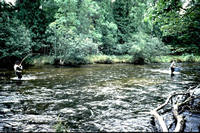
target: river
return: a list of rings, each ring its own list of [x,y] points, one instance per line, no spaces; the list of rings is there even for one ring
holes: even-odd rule
[[[148,112],[164,102],[171,93],[186,90],[191,86],[199,83],[200,75],[200,64],[182,63],[177,64],[183,69],[178,73],[171,76],[168,69],[170,64],[164,63],[162,64],[139,65],[125,64],[104,64],[86,65],[78,67],[70,67],[52,66],[48,65],[28,68],[23,71],[23,79],[20,81],[16,79],[13,71],[0,70],[0,73],[10,73],[9,77],[0,79],[0,131],[41,132],[53,132],[57,129],[68,131],[89,132],[105,131],[106,132],[128,132],[132,131],[137,132],[150,132],[154,131],[151,125],[151,116],[141,112]]]

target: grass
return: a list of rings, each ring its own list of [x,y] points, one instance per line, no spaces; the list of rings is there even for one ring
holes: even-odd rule
[[[132,63],[133,59],[132,56],[128,55],[123,55],[119,56],[113,55],[89,55],[91,56],[87,56],[86,59],[88,62],[88,63],[92,64],[97,63],[107,64],[120,63]]]
[[[38,66],[48,64],[53,64],[54,62],[54,58],[51,56],[37,56],[39,57],[34,57],[30,63],[30,64]]]
[[[106,55],[90,55],[92,56],[88,56],[87,59],[89,62],[90,63],[100,63],[104,64],[125,63],[133,63],[133,57],[130,55],[124,55],[120,56],[110,55],[112,56]],[[186,55],[174,56],[176,55],[159,56],[156,57],[151,60],[151,63],[156,63],[154,62],[161,63],[168,63],[173,61],[171,60],[176,60],[176,62],[200,62],[200,56],[198,55],[188,54],[184,54]]]
[[[130,55],[123,55],[119,56],[113,55],[91,55],[84,58],[86,59],[88,64],[93,64],[97,63],[102,64],[107,64],[124,63],[133,63],[133,57]],[[159,56],[158,56],[152,59],[151,62],[152,63],[168,63],[172,61],[172,60],[176,60],[176,62],[200,62],[200,57],[199,55],[187,54],[188,55],[173,56],[175,55]],[[34,65],[38,65],[53,64],[54,62],[54,58],[51,56],[39,56],[34,58],[33,58],[30,64]]]
[[[60,115],[59,113],[57,120],[57,122],[54,126],[54,127],[57,133],[58,132],[70,132],[68,128],[68,127],[65,122],[61,120]]]
[[[171,55],[156,57],[156,58],[152,60],[152,62],[167,63],[172,62],[170,61],[175,60],[177,62],[200,62],[200,56],[199,55],[188,54],[186,55],[175,56]]]

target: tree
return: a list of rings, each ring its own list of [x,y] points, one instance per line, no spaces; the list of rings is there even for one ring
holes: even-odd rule
[[[49,29],[48,32],[52,35],[48,37],[49,43],[50,41],[53,45],[53,54],[56,60],[63,64],[82,64],[86,63],[85,57],[89,54],[94,54],[98,52],[98,44],[93,42],[93,39],[88,35],[90,30],[90,24],[88,20],[83,18],[88,16],[88,11],[86,11],[83,7],[87,6],[88,3],[79,3],[80,10],[81,11],[77,12],[77,1],[73,0],[66,0],[64,1],[58,1],[59,8],[55,16],[56,20],[49,25]],[[81,12],[86,12],[85,16],[78,16],[82,14],[83,13]]]
[[[5,65],[11,67],[15,61],[17,59],[21,59],[27,54],[31,52],[31,47],[32,49],[30,34],[29,30],[17,19],[14,13],[14,11],[15,11],[13,6],[5,3],[4,2],[0,2],[1,11],[0,14],[1,18],[0,19],[0,57],[1,65]]]
[[[44,10],[43,12],[42,6],[41,4],[42,0],[17,0],[16,2],[16,6],[15,6],[17,11],[16,14],[18,19],[30,30],[31,34],[31,38],[33,43],[32,50],[33,52],[37,52],[43,47],[45,47],[45,41],[46,37],[45,34],[46,28],[50,22],[47,19],[47,13],[46,15]]]
[[[175,50],[174,52],[177,54],[182,54],[183,52],[192,53],[199,53],[200,47],[199,41],[200,32],[199,28],[200,24],[199,20],[200,18],[199,14],[200,10],[199,0],[184,1],[176,0],[171,0],[163,1],[165,0],[160,0],[155,3],[155,7],[151,9],[152,13],[151,12],[149,16],[153,22],[154,26],[158,27],[159,29],[162,33],[161,35],[163,40],[166,44],[171,45]]]
[[[168,53],[168,48],[165,46],[164,45],[161,40],[160,40],[156,37],[151,36],[141,31],[139,32],[133,36],[133,42],[130,42],[132,46],[131,47],[129,51],[129,54],[134,56],[133,57],[134,61],[132,61],[136,64],[142,64],[150,62],[153,59],[157,56],[163,55],[167,53]]]
[[[117,23],[118,29],[118,43],[123,44],[129,39],[128,36],[130,32],[130,30],[131,30],[129,26],[131,22],[130,18],[129,18],[131,6],[132,6],[132,1],[130,0],[126,1],[122,0],[116,0],[113,4],[113,15],[116,25]]]

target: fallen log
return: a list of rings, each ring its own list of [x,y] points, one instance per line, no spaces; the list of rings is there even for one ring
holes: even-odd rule
[[[183,130],[184,123],[184,119],[183,116],[178,113],[179,104],[178,103],[174,105],[173,106],[173,114],[177,121],[176,126],[174,132],[179,132]]]
[[[160,115],[158,111],[162,109],[164,110],[164,107],[170,103],[171,101],[171,108],[173,115],[176,120],[175,129],[174,128],[173,132],[179,132],[183,131],[185,121],[183,116],[179,113],[179,108],[187,104],[191,101],[195,99],[196,98],[200,98],[200,95],[198,95],[194,97],[193,95],[196,89],[200,87],[200,85],[199,84],[196,88],[191,87],[185,92],[174,93],[169,96],[168,97],[166,101],[161,105],[149,112],[149,114],[153,115],[157,120],[159,125],[160,125],[162,131],[164,132],[168,132],[170,130],[167,127],[167,125],[164,120],[162,116]],[[184,96],[186,97],[180,100],[176,99],[176,101],[173,101],[173,97],[174,98],[177,96]],[[193,91],[190,90],[193,89]]]

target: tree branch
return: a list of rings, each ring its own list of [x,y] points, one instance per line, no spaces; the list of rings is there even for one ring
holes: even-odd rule
[[[179,115],[178,110],[179,106],[178,102],[177,104],[173,105],[173,114],[177,121],[176,126],[174,132],[179,132],[183,130],[184,120],[183,116],[181,115]]]
[[[168,132],[168,129],[166,123],[165,124],[163,117],[161,115],[160,116],[158,112],[161,108],[162,110],[171,100],[172,106],[172,112],[177,122],[176,121],[176,126],[174,130],[174,132],[179,132],[183,131],[184,125],[184,121],[185,123],[183,116],[179,114],[179,107],[184,105],[193,100],[197,98],[200,98],[200,95],[199,95],[195,97],[193,95],[194,91],[191,91],[192,88],[194,90],[200,87],[200,83],[198,86],[194,87],[190,87],[186,92],[174,93],[169,96],[168,97],[166,101],[162,104],[156,108],[149,112],[151,113],[148,113],[154,115],[154,116],[158,121],[159,125],[160,125],[163,132]],[[179,95],[188,95],[188,97],[183,99],[182,99],[180,103],[177,101],[174,102],[177,104],[173,104],[173,102],[172,98],[176,96],[178,96]]]

